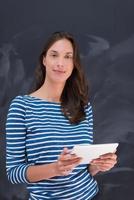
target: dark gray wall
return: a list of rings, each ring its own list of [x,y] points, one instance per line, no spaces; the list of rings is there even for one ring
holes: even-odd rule
[[[91,91],[91,100],[94,112],[94,135],[95,143],[100,143],[119,142],[118,155],[118,163],[114,169],[106,173],[102,173],[96,176],[100,186],[100,193],[94,200],[132,200],[134,195],[133,184],[134,186],[134,93],[134,17],[134,0],[128,0],[76,0],[35,0],[22,1],[18,0],[0,0],[0,92],[0,159],[0,200],[26,200],[27,193],[24,185],[11,185],[7,180],[5,170],[5,133],[4,126],[8,107],[11,99],[17,95],[27,93],[33,81],[33,73],[38,60],[38,56],[45,40],[51,32],[59,30],[66,30],[72,32],[76,37],[79,43],[81,51],[81,57],[86,68],[87,76],[90,81]]]

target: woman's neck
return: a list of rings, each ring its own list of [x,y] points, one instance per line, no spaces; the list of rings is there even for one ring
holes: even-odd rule
[[[35,91],[32,95],[34,95],[38,97],[49,101],[56,102],[60,102],[60,98],[64,87],[62,84],[53,84],[45,82],[44,83],[39,90]]]

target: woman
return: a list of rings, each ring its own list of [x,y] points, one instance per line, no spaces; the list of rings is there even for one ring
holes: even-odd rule
[[[38,69],[38,83],[35,91],[29,95],[17,96],[11,103],[7,119],[6,131],[7,133],[7,173],[9,180],[13,183],[27,183],[27,187],[29,191],[29,200],[36,200],[52,199],[57,200],[88,200],[93,198],[98,192],[98,186],[93,176],[99,172],[111,169],[116,163],[116,155],[111,153],[104,155],[100,158],[93,160],[89,165],[81,164],[81,159],[75,155],[71,154],[71,150],[75,144],[92,144],[93,140],[93,129],[92,108],[88,100],[88,88],[85,80],[77,46],[73,36],[65,32],[56,32],[51,36],[46,44],[40,57],[40,65]]]

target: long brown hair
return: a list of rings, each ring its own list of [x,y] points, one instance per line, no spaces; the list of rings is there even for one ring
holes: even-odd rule
[[[84,109],[88,102],[88,86],[87,81],[84,75],[83,68],[81,64],[79,52],[77,44],[73,36],[69,33],[65,32],[61,31],[63,32],[56,32],[51,35],[46,44],[44,47],[39,59],[39,64],[37,68],[36,69],[36,85],[35,90],[39,89],[43,84],[45,80],[45,77],[46,73],[45,68],[43,64],[43,59],[46,55],[49,48],[57,41],[62,39],[66,39],[70,41],[72,45],[73,49],[73,59],[74,67],[71,76],[67,79],[62,93],[60,99],[63,113],[69,120],[72,124],[78,123],[84,119],[85,117],[85,109]]]

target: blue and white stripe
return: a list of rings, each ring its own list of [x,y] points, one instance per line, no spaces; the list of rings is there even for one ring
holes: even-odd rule
[[[92,108],[90,103],[85,107],[86,117],[83,121],[76,125],[70,124],[68,119],[64,116],[62,112],[60,103],[47,102],[45,100],[34,97],[27,95],[22,96],[17,96],[12,102],[10,106],[7,118],[6,129],[7,153],[6,165],[8,178],[13,183],[27,183],[27,187],[29,191],[30,195],[29,200],[43,200],[47,199],[60,200],[90,200],[96,194],[98,190],[97,183],[89,173],[87,169],[87,165],[80,165],[74,169],[70,175],[62,177],[63,176],[55,177],[50,179],[44,180],[34,183],[29,183],[26,177],[26,172],[27,168],[31,165],[42,164],[48,164],[57,161],[58,158],[64,147],[68,147],[70,149],[76,144],[92,144],[93,140],[93,123]]]

